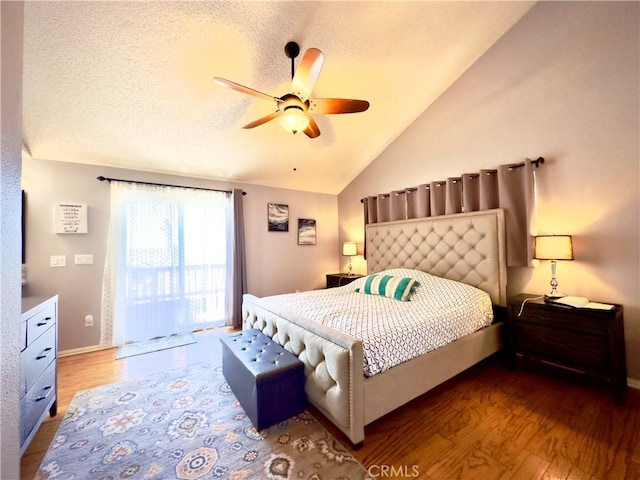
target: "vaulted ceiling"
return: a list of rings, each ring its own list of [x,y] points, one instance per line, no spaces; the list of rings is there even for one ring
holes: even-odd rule
[[[472,64],[531,8],[533,2],[440,1],[436,2],[225,1],[131,2],[108,1],[94,2],[25,2],[23,115],[24,155],[34,158],[101,165],[327,193],[338,193],[352,180]],[[222,87],[212,80],[216,75],[278,98],[290,91],[291,61],[283,51],[287,41],[299,42],[302,52],[295,62],[296,68],[306,49],[314,47],[324,52],[324,66],[311,96],[362,99],[371,102],[368,110],[361,113],[314,116],[322,135],[316,138],[286,132],[275,120],[249,130],[242,126],[275,110],[277,103]]]

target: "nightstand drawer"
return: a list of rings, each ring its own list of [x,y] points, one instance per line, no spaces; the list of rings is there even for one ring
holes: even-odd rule
[[[601,338],[568,330],[560,332],[556,329],[548,328],[544,326],[531,324],[518,321],[516,325],[516,348],[526,355],[531,354],[558,361],[569,366],[594,370],[605,370],[608,363],[608,353],[607,344],[602,342]]]
[[[547,326],[554,329],[559,329],[572,331],[580,333],[585,333],[596,336],[606,336],[608,327],[607,318],[597,315],[597,312],[589,311],[589,316],[585,315],[584,310],[567,307],[551,306],[544,306],[535,310],[525,308],[522,314],[518,319],[518,323],[523,322],[532,323],[542,326]]]
[[[355,274],[348,274],[336,273],[334,274],[326,274],[326,288],[332,288],[346,285],[363,276]]]

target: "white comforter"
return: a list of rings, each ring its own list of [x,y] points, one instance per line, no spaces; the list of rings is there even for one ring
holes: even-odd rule
[[[364,355],[364,376],[371,376],[449,343],[491,324],[493,320],[492,304],[488,294],[474,287],[458,282],[437,277],[417,270],[401,269],[390,269],[380,274],[414,277],[420,283],[408,303],[375,295],[356,293],[355,289],[364,285],[365,277],[346,285],[336,288],[264,297],[264,301],[287,311],[293,312],[308,319],[339,330],[362,340]]]

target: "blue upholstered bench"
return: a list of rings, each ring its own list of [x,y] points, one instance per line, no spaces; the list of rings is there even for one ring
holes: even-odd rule
[[[252,329],[221,337],[222,347],[223,374],[230,387],[257,430],[262,430],[300,413],[306,408],[306,396],[304,390],[304,365],[297,357],[257,329]]]

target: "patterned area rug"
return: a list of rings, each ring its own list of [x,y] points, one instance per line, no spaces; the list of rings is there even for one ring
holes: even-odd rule
[[[207,479],[220,478],[236,480],[249,479],[284,480],[290,479],[341,480],[372,479],[362,465],[328,433],[310,413],[306,412],[265,430],[256,431],[231,391],[222,374],[222,367],[206,362],[149,376],[140,380],[113,384],[76,393],[36,475],[35,480],[54,479]]]
[[[116,359],[134,356],[191,344],[197,342],[195,335],[190,333],[190,334],[173,335],[166,337],[162,337],[139,342],[129,343],[124,345],[119,348],[116,354]]]

